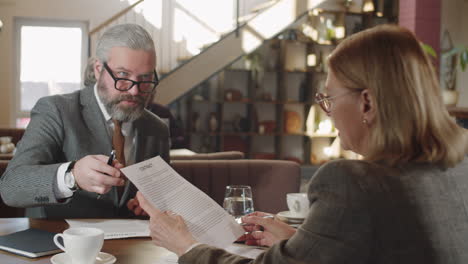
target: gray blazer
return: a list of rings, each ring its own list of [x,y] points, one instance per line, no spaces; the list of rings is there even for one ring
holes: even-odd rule
[[[321,167],[310,181],[308,195],[311,205],[309,214],[294,236],[273,246],[254,260],[249,260],[206,245],[199,245],[179,258],[179,263],[267,263],[271,264],[288,263],[325,263],[329,264],[346,263],[389,263],[461,264],[468,263],[468,157],[454,168],[444,170],[429,164],[413,164],[396,168],[392,168],[363,161],[342,160],[331,162]]]
[[[6,171],[2,176],[0,184],[1,195],[6,204],[15,207],[29,207],[26,211],[28,217],[68,218],[79,217],[125,217],[130,215],[125,203],[136,194],[136,189],[131,183],[126,186],[122,200],[118,201],[117,192],[115,188],[97,200],[97,194],[80,190],[75,193],[72,198],[65,201],[57,201],[54,191],[56,180],[56,173],[58,168],[62,163],[79,159],[87,155],[94,154],[109,155],[112,148],[111,137],[106,128],[106,124],[95,97],[93,87],[87,87],[79,91],[69,94],[52,96],[41,98],[32,110],[31,115],[31,121],[22,139],[19,143],[14,158],[10,161]],[[169,130],[163,121],[153,114],[145,110],[144,115],[133,123],[136,133],[136,163],[160,154],[167,162],[169,159]]]

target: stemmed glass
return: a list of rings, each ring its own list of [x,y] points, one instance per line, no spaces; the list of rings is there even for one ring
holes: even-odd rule
[[[225,210],[235,218],[238,223],[241,223],[241,217],[248,214],[253,212],[254,210],[251,187],[246,185],[227,185],[226,188],[224,201],[223,206]]]

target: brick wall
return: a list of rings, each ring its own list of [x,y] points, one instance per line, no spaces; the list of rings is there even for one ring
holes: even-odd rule
[[[435,51],[439,54],[440,48],[441,8],[441,0],[400,0],[399,5],[399,24],[413,31],[421,41],[433,47]]]

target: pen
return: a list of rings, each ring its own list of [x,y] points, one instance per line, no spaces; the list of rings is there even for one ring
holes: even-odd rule
[[[110,154],[109,158],[107,162],[107,165],[112,165],[113,161],[115,158],[115,150],[112,150]]]
[[[115,150],[112,150],[109,157],[108,162],[107,160],[107,165],[112,165],[113,161],[115,158]],[[101,194],[98,194],[97,199],[100,199],[101,198]]]

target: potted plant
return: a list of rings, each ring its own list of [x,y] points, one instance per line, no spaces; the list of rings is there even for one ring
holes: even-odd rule
[[[457,104],[458,98],[458,92],[456,88],[457,70],[459,66],[462,72],[464,72],[468,63],[468,46],[457,45],[457,46],[454,45],[452,39],[448,30],[445,30],[442,37],[441,46],[441,60],[440,77],[442,86],[445,88],[442,93],[445,104],[453,106]]]
[[[454,48],[448,52],[443,54],[443,57],[453,57],[458,58],[460,67],[463,72],[465,71],[468,64],[468,46],[459,46]]]
[[[252,80],[256,89],[257,97],[260,92],[261,91],[258,91],[260,87],[260,82],[263,77],[264,72],[263,61],[262,55],[258,51],[254,51],[244,57],[246,64],[246,68],[251,71]]]
[[[441,83],[445,89],[443,89],[442,94],[445,105],[456,105],[458,98],[458,91],[456,91],[456,84],[457,66],[458,64],[462,72],[464,72],[468,65],[468,46],[462,46],[462,45],[454,47],[449,33],[445,30],[442,42],[441,53],[441,70],[440,68],[441,76]],[[436,53],[432,47],[424,43],[421,43],[423,50],[432,57],[437,57]]]

